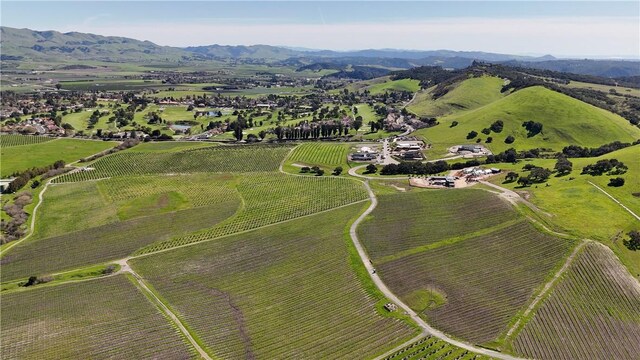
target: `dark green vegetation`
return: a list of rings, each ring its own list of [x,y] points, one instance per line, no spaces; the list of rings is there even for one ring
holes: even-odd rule
[[[553,269],[560,266],[574,242],[546,235],[523,219],[502,200],[487,192],[469,189],[450,191],[426,191],[379,196],[379,205],[361,228],[360,234],[377,270],[390,289],[438,328],[453,335],[478,343],[488,343],[498,340],[512,319],[525,306]]]
[[[40,288],[13,294],[3,294],[1,306],[2,314],[2,339],[0,353],[4,359],[51,359],[74,358],[82,359],[139,358],[155,358],[188,359],[193,357],[194,352],[149,300],[123,275],[117,275],[112,277],[71,284]]]
[[[640,355],[640,285],[626,270],[611,251],[599,244],[591,243],[586,245],[571,265],[568,271],[513,342],[514,350],[525,356],[538,359],[583,358],[598,359],[637,359]]]
[[[366,291],[350,266],[351,242],[344,234],[348,221],[356,217],[362,207],[356,204],[345,208],[267,228],[133,260],[131,265],[144,276],[179,315],[211,354],[224,358],[367,358],[383,352],[392,343],[410,337],[413,331],[400,320],[390,317],[383,317],[376,313],[378,297]]]

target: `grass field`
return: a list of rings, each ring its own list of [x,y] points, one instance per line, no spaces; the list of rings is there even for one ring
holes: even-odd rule
[[[344,236],[348,221],[360,212],[363,205],[353,205],[345,208],[244,234],[132,260],[131,266],[146,278],[186,323],[211,354],[221,358],[367,358],[383,352],[391,346],[408,339],[414,331],[398,319],[380,316],[376,311],[377,301],[362,286],[349,264],[348,240]]]
[[[505,96],[500,91],[503,85],[503,80],[496,77],[483,76],[474,78],[467,79],[455,85],[444,95],[434,100],[432,92],[434,88],[425,89],[419,92],[414,100],[406,109],[420,116],[433,117],[441,117],[445,115],[466,111],[478,108],[491,103],[500,99]]]
[[[399,80],[391,80],[380,83],[373,84],[368,86],[364,88],[368,90],[373,94],[380,94],[389,91],[400,91],[415,92],[420,89],[419,81],[412,79],[403,79]]]
[[[540,287],[553,269],[560,266],[574,242],[545,235],[524,220],[514,225],[489,233],[435,248],[376,265],[377,270],[389,288],[403,299],[421,299],[411,304],[432,324],[445,332],[472,342],[488,344],[499,338],[500,334],[506,331],[511,320],[533,295],[536,288]],[[425,233],[431,229],[424,228]]]
[[[513,344],[516,351],[525,356],[538,359],[571,359],[575,358],[604,359],[640,359],[640,285],[619,262],[613,253],[603,246],[593,243],[586,245],[571,265],[568,271],[517,337]]]
[[[16,146],[36,144],[45,142],[53,140],[55,138],[44,136],[32,136],[22,135],[2,134],[0,137],[0,148],[7,148]]]
[[[466,360],[480,360],[489,359],[488,357],[482,356],[454,346],[437,338],[428,335],[392,354],[383,358],[385,360]]]
[[[312,214],[367,199],[367,194],[361,183],[344,178],[326,177],[309,177],[293,176],[277,173],[255,173],[242,176],[237,188],[243,200],[243,207],[236,215],[210,229],[165,241],[151,244],[137,253],[146,253],[215,238],[303,216]]]
[[[441,124],[434,127],[418,130],[415,134],[425,138],[427,142],[433,144],[433,155],[443,155],[450,146],[475,142],[476,138],[469,140],[465,138],[470,131],[476,131],[480,139],[485,140],[489,135],[493,138],[492,142],[485,145],[494,152],[500,152],[512,147],[517,149],[550,148],[559,152],[564,146],[573,145],[596,147],[613,141],[632,142],[640,137],[640,129],[630,125],[628,121],[619,116],[559,93],[538,86],[523,89],[475,110],[447,116],[439,120]],[[542,132],[532,137],[527,137],[527,132],[522,123],[529,120],[542,123],[543,127]],[[505,128],[499,133],[491,132],[488,136],[480,132],[497,120],[502,120]],[[505,138],[510,135],[516,139],[512,144],[505,143]],[[459,125],[451,127],[452,121],[457,121]]]
[[[154,152],[124,151],[99,159],[90,165],[95,170],[78,172],[61,176],[55,182],[66,182],[83,181],[108,177],[153,174],[195,173],[200,172],[226,173],[235,172],[241,173],[261,171],[275,171],[290,150],[288,146],[254,145],[247,146],[218,146],[169,152]]]
[[[15,172],[28,169],[32,167],[38,167],[51,165],[58,160],[63,160],[67,163],[72,162],[115,146],[118,143],[112,142],[72,139],[65,139],[64,138],[40,143],[10,147],[6,148],[2,147],[1,151],[2,163],[1,176],[6,177]]]
[[[146,297],[122,274],[112,277],[84,282],[37,289],[2,296],[1,308],[3,317],[1,325],[2,337],[0,348],[0,356],[4,359],[81,359],[143,358],[188,359],[196,357],[194,352],[188,344]]]
[[[516,219],[517,215],[506,202],[485,191],[474,189],[462,189],[453,191],[434,190],[380,195],[378,206],[357,230],[369,254],[375,261],[416,249],[420,249],[446,239],[492,227]]]

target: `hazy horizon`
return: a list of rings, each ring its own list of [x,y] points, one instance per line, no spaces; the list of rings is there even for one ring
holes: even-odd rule
[[[530,1],[376,2],[372,3],[312,1],[298,2],[228,2],[206,1],[197,2],[147,1],[128,2],[118,1],[43,1],[2,1],[2,26],[66,32],[74,31],[109,36],[119,36],[151,41],[159,45],[183,47],[214,45],[267,45],[320,50],[351,51],[372,49],[477,51],[506,54],[535,56],[550,55],[561,58],[615,58],[638,59],[640,55],[640,8],[639,2],[559,1],[546,2]]]

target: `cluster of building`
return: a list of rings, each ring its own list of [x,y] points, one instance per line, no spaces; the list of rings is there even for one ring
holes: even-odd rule
[[[462,155],[471,155],[476,156],[487,155],[491,155],[491,152],[483,146],[479,145],[459,145],[454,147],[449,150],[450,152],[455,153]]]
[[[3,125],[1,129],[2,133],[15,133],[35,135],[48,135],[61,136],[65,134],[65,129],[57,125],[53,119],[49,118],[34,118],[10,124]]]
[[[404,160],[423,160],[424,156],[422,150],[424,147],[424,142],[417,140],[403,140],[401,141],[395,141],[391,155],[396,156]]]
[[[377,159],[378,157],[378,153],[373,149],[367,146],[364,146],[360,147],[359,151],[350,155],[351,160],[354,161],[372,161]]]

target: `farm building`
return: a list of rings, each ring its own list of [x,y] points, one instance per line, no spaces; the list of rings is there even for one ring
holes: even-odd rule
[[[4,192],[5,190],[14,179],[15,178],[11,178],[9,179],[0,179],[0,192]]]
[[[419,160],[423,159],[423,156],[421,152],[420,151],[412,150],[413,151],[408,151],[404,153],[401,155],[403,159],[408,160]]]
[[[388,303],[384,305],[385,310],[392,312],[396,310],[398,306],[392,303]]]
[[[443,186],[448,187],[454,187],[455,185],[455,178],[451,176],[434,176],[436,177],[431,177],[429,178],[429,182],[433,185]]]
[[[457,150],[457,152],[468,152],[479,153],[482,151],[482,147],[478,145],[460,145]]]
[[[420,150],[422,147],[420,142],[414,141],[410,141],[412,142],[406,141],[408,142],[397,142],[396,145],[395,149],[398,150]]]
[[[351,155],[351,159],[354,161],[370,161],[375,159],[376,158],[376,154],[375,153],[363,152],[358,152]]]

